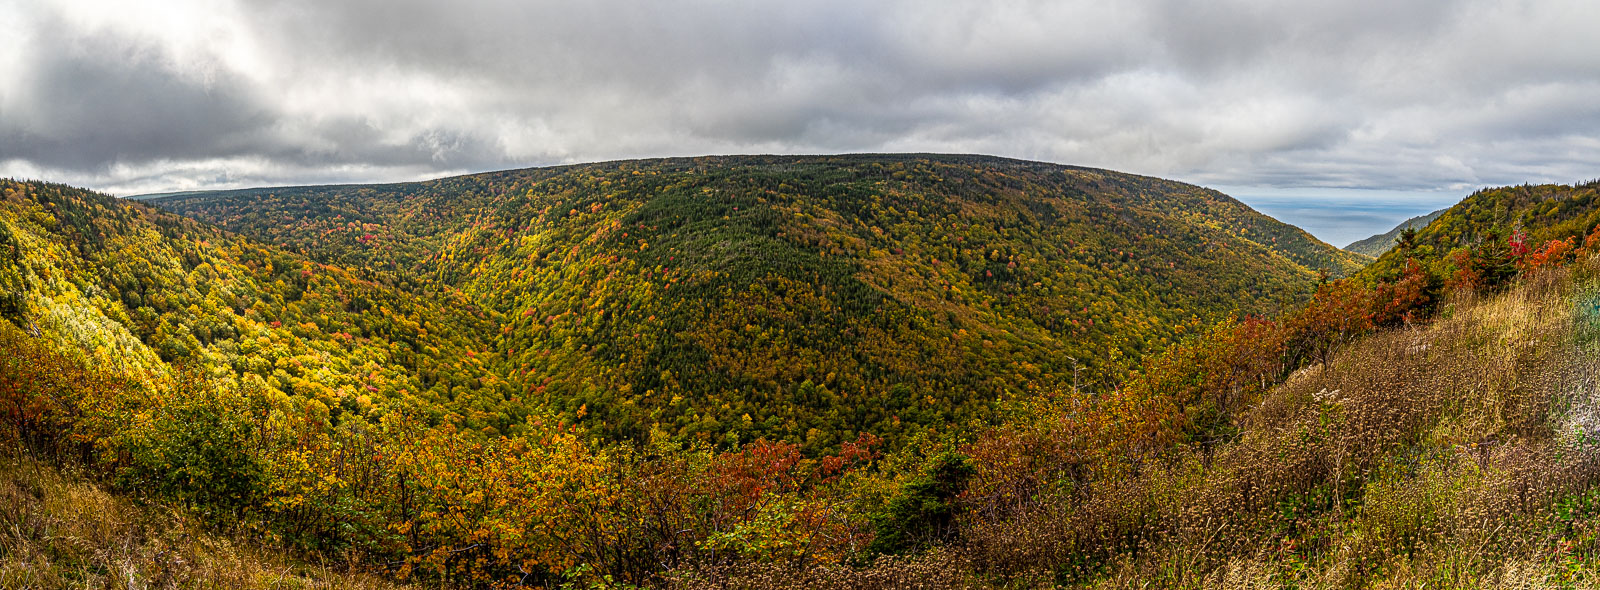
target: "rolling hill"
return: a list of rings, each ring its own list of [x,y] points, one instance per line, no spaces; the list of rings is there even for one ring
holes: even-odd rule
[[[995,400],[1113,384],[1136,359],[1218,316],[1265,310],[1306,296],[1322,269],[1341,276],[1359,267],[1356,258],[1219,193],[1182,183],[1099,170],[978,156],[863,155],[817,157],[724,157],[629,161],[508,171],[405,184],[277,188],[171,195],[146,202],[327,263],[357,269],[415,293],[457,294],[499,316],[494,348],[532,398],[617,438],[643,439],[658,430],[679,439],[748,440],[763,437],[804,441],[823,449],[867,431],[899,438],[931,426],[987,417]]]

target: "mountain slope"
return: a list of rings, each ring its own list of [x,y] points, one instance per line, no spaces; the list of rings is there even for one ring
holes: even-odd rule
[[[942,587],[1203,588],[1592,588],[1600,572],[1600,452],[1592,437],[1600,412],[1600,394],[1592,385],[1600,369],[1600,251],[1589,249],[1566,268],[1542,268],[1499,293],[1456,299],[1448,317],[1366,335],[1338,348],[1325,363],[1297,371],[1230,414],[1228,435],[1204,444],[1176,444],[1148,454],[1110,453],[1119,468],[1098,474],[1071,451],[1084,422],[1100,411],[1076,405],[1022,421],[969,448],[978,470],[966,492],[966,530],[938,551],[907,561],[881,561],[866,570],[820,567],[804,572],[759,564],[684,573],[685,587],[714,588],[731,580],[761,580],[769,588],[850,587],[941,571]],[[1118,451],[1128,451],[1132,441],[1113,439]],[[1114,419],[1136,419],[1118,411]]]
[[[1175,182],[1105,171],[986,157],[873,155],[826,157],[734,157],[633,161],[500,172],[409,184],[264,189],[157,198],[154,204],[330,262],[369,269],[419,291],[457,290],[505,317],[496,348],[529,380],[530,394],[615,436],[644,437],[654,428],[679,437],[747,440],[763,436],[830,445],[863,430],[892,435],[983,416],[996,398],[1070,390],[1074,383],[1109,383],[1143,351],[1160,348],[1204,317],[1262,309],[1306,294],[1322,267],[1341,275],[1357,268],[1355,258],[1219,193]]]
[[[763,587],[844,587],[941,571],[942,587],[1227,588],[1421,588],[1594,587],[1600,569],[1600,450],[1593,438],[1600,402],[1600,206],[1592,183],[1578,186],[1509,187],[1479,191],[1384,257],[1390,268],[1321,288],[1312,303],[1278,318],[1228,324],[1151,359],[1145,368],[1107,395],[1025,406],[961,451],[971,458],[970,472],[948,470],[943,479],[965,491],[932,499],[966,518],[938,550],[906,561],[883,560],[867,569],[816,567],[804,573],[758,564],[684,572],[688,587],[715,587],[729,578],[759,580]]]
[[[1581,245],[1590,229],[1600,222],[1600,181],[1579,185],[1524,185],[1479,190],[1439,214],[1434,220],[1416,231],[1411,243],[1392,248],[1359,273],[1367,277],[1395,276],[1402,272],[1408,259],[1414,259],[1427,266],[1434,274],[1454,280],[1497,281],[1497,276],[1515,271],[1511,266],[1525,255],[1553,240],[1571,240],[1566,247],[1567,254]]]
[[[1421,229],[1446,212],[1450,208],[1445,208],[1423,215],[1408,219],[1387,232],[1369,237],[1352,243],[1344,247],[1345,251],[1358,253],[1377,258],[1392,247],[1403,231],[1407,229]]]
[[[316,414],[315,391],[272,391],[237,371],[226,348],[248,338],[183,339],[188,356],[163,343],[200,328],[180,313],[186,304],[249,329],[252,314],[287,318],[248,334],[255,341],[295,343],[320,353],[277,359],[276,369],[320,361],[331,369],[303,381],[347,377],[337,358],[381,353],[381,325],[346,353],[322,344],[347,340],[310,327],[354,320],[331,303],[357,277],[139,205],[49,184],[0,185],[0,289],[7,303],[0,336],[0,447],[59,462],[110,490],[173,505],[206,524],[293,546],[295,556],[348,561],[328,570],[297,568],[298,583],[364,583],[361,575],[333,576],[348,564],[444,587],[664,585],[675,587],[1166,587],[1587,587],[1600,573],[1600,452],[1594,443],[1600,351],[1600,222],[1593,185],[1497,188],[1474,195],[1443,230],[1408,239],[1396,271],[1321,284],[1309,301],[1275,317],[1222,320],[1146,359],[1113,390],[1009,399],[995,421],[958,424],[884,452],[870,435],[838,446],[838,453],[806,457],[799,445],[761,441],[720,448],[655,439],[644,445],[596,441],[561,420],[532,419],[503,438],[419,419],[404,403],[370,423]],[[49,585],[57,574],[97,582],[112,562],[130,579],[194,575],[245,587],[276,557],[235,559],[206,535],[152,535],[117,524],[125,504],[90,490],[69,495],[107,509],[60,508],[58,478],[11,474],[0,458],[0,494],[17,495],[0,578]],[[414,335],[461,376],[490,381],[511,354],[485,353],[469,332],[515,335],[504,313],[472,310],[475,284],[539,266],[501,270],[487,245],[458,284],[428,284],[449,301],[438,306],[375,284],[366,321],[433,326]],[[711,227],[677,232],[725,239],[731,247],[753,238],[716,218]],[[479,396],[459,380],[445,398],[413,400],[453,409]],[[242,312],[201,308],[217,292],[254,301]],[[131,294],[160,321],[149,331],[125,311]],[[149,263],[131,282],[105,271],[124,259]],[[536,218],[546,228],[527,237],[565,242],[562,224]],[[570,273],[595,273],[582,256],[593,243],[577,243]],[[293,288],[306,271],[330,275]],[[520,239],[489,227],[484,239]],[[406,374],[375,359],[364,367]],[[819,272],[816,289],[841,281]],[[1507,239],[1508,223],[1526,235]]]
[[[247,239],[225,235],[203,224],[144,205],[60,185],[0,180],[0,317],[43,339],[83,354],[88,362],[127,374],[167,374],[176,365],[308,403],[313,413],[337,422],[342,415],[376,417],[401,409],[472,428],[508,429],[521,422],[520,407],[506,399],[509,387],[475,351],[487,351],[494,330],[492,316],[458,297],[435,302],[396,290],[336,267],[315,263]]]

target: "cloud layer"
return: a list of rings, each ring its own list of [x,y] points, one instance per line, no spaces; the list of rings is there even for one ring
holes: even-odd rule
[[[192,0],[134,3],[99,0],[0,0],[0,62],[0,175],[41,177],[123,193],[289,183],[406,180],[467,171],[645,156],[880,151],[977,152],[1118,169],[1215,185],[1460,191],[1484,185],[1589,179],[1600,175],[1600,5],[1586,0],[1351,0],[1312,3],[1295,0],[962,1],[922,0],[768,2],[761,0],[586,1]]]

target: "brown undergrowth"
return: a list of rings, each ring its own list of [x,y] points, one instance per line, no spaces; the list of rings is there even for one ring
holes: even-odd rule
[[[1593,584],[1596,552],[1595,485],[1600,482],[1600,460],[1586,431],[1600,396],[1594,385],[1600,369],[1593,344],[1582,341],[1573,301],[1585,295],[1594,260],[1583,270],[1549,269],[1508,292],[1479,301],[1469,296],[1451,300],[1436,323],[1374,334],[1338,352],[1328,363],[1303,369],[1239,416],[1237,438],[1212,456],[1192,452],[1091,493],[1092,500],[1066,510],[1043,509],[1024,520],[980,528],[971,545],[986,553],[996,547],[1033,547],[1045,554],[995,555],[987,560],[1009,570],[1025,563],[1071,563],[1074,555],[1048,552],[1057,531],[1110,530],[1121,533],[1114,559],[1064,581],[1102,588],[1179,587],[1569,587]]]
[[[905,580],[926,580],[922,587],[1259,588],[1586,588],[1600,585],[1600,350],[1594,334],[1600,331],[1600,256],[1563,268],[1543,269],[1500,295],[1454,295],[1431,323],[1380,331],[1336,350],[1326,362],[1300,370],[1238,412],[1226,441],[1183,448],[1126,474],[1037,491],[1006,518],[970,513],[960,542],[920,558],[880,561],[860,569],[789,571],[776,568],[693,576],[683,587],[776,588],[809,587],[901,587]]]

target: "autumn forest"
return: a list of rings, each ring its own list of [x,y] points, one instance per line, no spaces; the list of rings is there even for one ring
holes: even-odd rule
[[[307,186],[176,193],[128,199],[41,181],[0,180],[0,446],[0,586],[15,587],[1080,588],[1587,587],[1600,581],[1600,388],[1600,183],[1478,189],[1447,210],[1364,246],[1377,257],[1336,248],[1211,188],[1112,171],[985,156],[875,154],[669,158],[521,169],[396,184]]]

